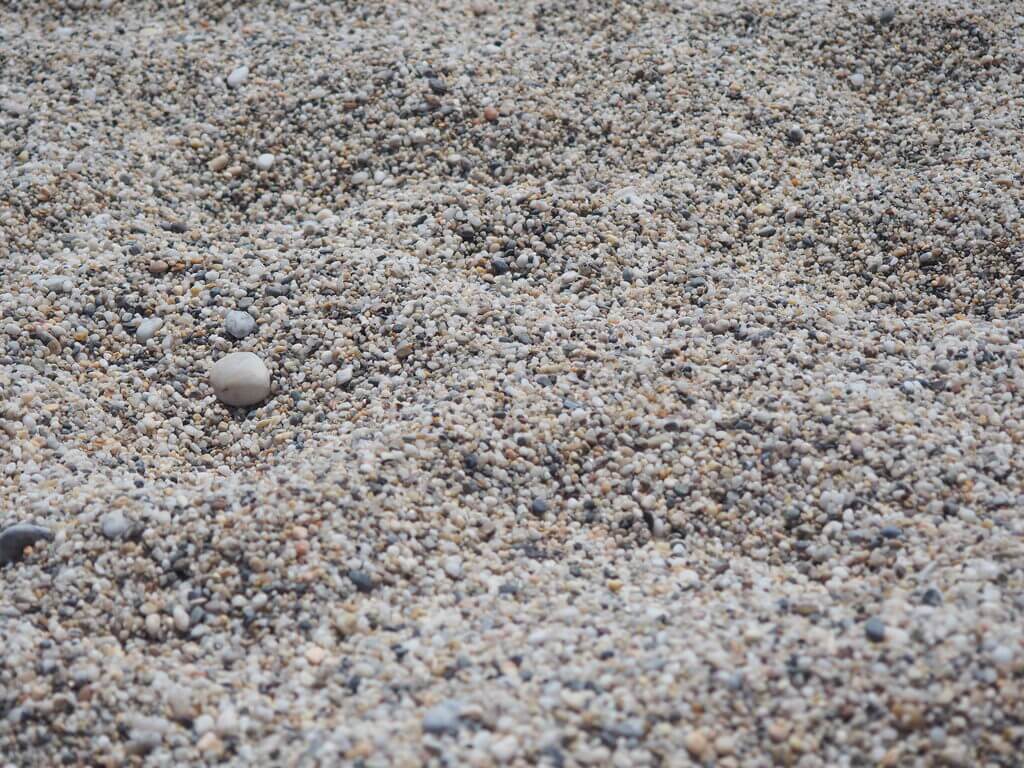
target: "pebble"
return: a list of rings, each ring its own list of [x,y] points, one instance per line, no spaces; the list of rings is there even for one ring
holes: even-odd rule
[[[243,407],[255,405],[269,397],[271,388],[269,371],[264,363],[256,354],[249,352],[234,352],[224,356],[213,365],[210,374],[210,383],[218,399],[230,406]]]
[[[247,81],[249,75],[249,71],[248,67],[243,65],[238,67],[231,71],[227,78],[227,83],[228,87],[233,89],[239,87]]]
[[[275,163],[275,155],[268,153],[261,153],[256,159],[254,165],[260,170],[266,171],[271,169]]]
[[[886,635],[886,627],[884,622],[878,617],[871,617],[865,623],[864,628],[866,637],[871,641],[877,643],[884,642]]]
[[[104,515],[100,522],[101,531],[103,536],[110,540],[120,539],[128,530],[130,526],[130,522],[124,514],[118,510],[114,510]]]
[[[176,605],[172,612],[172,617],[175,628],[178,632],[184,634],[189,630],[191,622],[189,614],[181,605]]]
[[[684,745],[688,753],[697,760],[704,760],[708,752],[711,745],[707,737],[702,730],[697,729],[689,731],[686,736],[684,741]]]
[[[48,528],[30,523],[17,523],[4,528],[0,535],[0,566],[17,562],[22,559],[25,548],[34,547],[38,542],[52,540],[54,536]]]
[[[458,730],[460,723],[460,714],[463,708],[460,702],[453,700],[446,700],[430,708],[424,715],[422,721],[423,732],[436,734],[453,733]]]
[[[237,310],[231,310],[226,314],[225,321],[225,329],[228,334],[234,338],[240,340],[251,334],[256,329],[256,321],[249,312]]]
[[[164,322],[160,317],[152,317],[144,320],[140,323],[136,331],[136,338],[139,342],[144,344],[154,337],[163,326]]]

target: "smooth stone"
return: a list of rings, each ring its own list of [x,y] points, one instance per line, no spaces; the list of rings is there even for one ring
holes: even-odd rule
[[[163,325],[163,320],[157,317],[144,319],[139,325],[136,331],[136,339],[143,344],[153,338]]]
[[[252,352],[235,352],[227,355],[216,362],[210,371],[210,382],[218,399],[230,406],[242,407],[253,405],[266,399],[271,393],[270,373],[263,361]]]
[[[232,310],[227,313],[225,320],[225,330],[233,337],[240,340],[251,334],[256,327],[256,323],[251,314],[245,311],[236,310]]]
[[[242,85],[247,79],[249,74],[249,70],[247,66],[240,66],[232,71],[227,78],[227,85],[231,88],[236,88]]]
[[[111,540],[117,539],[123,536],[127,531],[130,524],[127,518],[119,511],[112,511],[104,516],[100,522],[101,531],[104,537]]]
[[[22,557],[25,549],[41,540],[53,540],[53,533],[47,528],[29,523],[17,523],[4,529],[0,534],[0,566],[19,561]]]
[[[428,710],[425,714],[422,721],[422,727],[425,732],[437,734],[448,733],[457,731],[459,725],[462,706],[460,702],[453,700],[445,700]]]
[[[266,171],[272,168],[275,162],[275,155],[268,153],[263,153],[258,156],[255,162],[255,165],[258,169]]]
[[[348,572],[348,577],[360,592],[364,593],[368,593],[373,591],[375,584],[373,579],[367,572],[353,569]]]
[[[865,622],[865,634],[870,641],[877,643],[881,642],[885,639],[886,629],[884,622],[879,617],[872,617]]]

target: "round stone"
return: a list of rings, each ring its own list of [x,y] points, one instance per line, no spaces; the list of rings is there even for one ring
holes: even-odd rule
[[[256,167],[261,170],[268,170],[272,168],[275,162],[275,156],[270,153],[263,153],[258,156],[255,162]]]
[[[884,622],[878,617],[872,617],[865,622],[865,634],[870,641],[878,643],[885,639],[886,629]]]
[[[271,388],[269,371],[263,361],[252,352],[237,352],[229,354],[217,361],[211,369],[210,382],[218,399],[230,406],[242,407],[254,405],[266,399],[270,394]]]
[[[227,313],[225,320],[225,328],[228,334],[234,338],[240,340],[251,334],[256,327],[256,322],[249,312],[237,310],[232,310]]]
[[[128,519],[119,511],[115,510],[105,515],[100,522],[101,531],[104,537],[111,540],[117,539],[124,535],[128,529],[129,525]]]

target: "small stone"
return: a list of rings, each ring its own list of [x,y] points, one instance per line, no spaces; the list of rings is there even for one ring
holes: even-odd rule
[[[275,162],[275,156],[270,153],[263,153],[257,157],[254,164],[260,170],[266,171],[271,169]]]
[[[243,84],[247,80],[249,73],[248,67],[243,65],[236,68],[229,74],[226,81],[229,88],[237,88]]]
[[[508,763],[515,757],[519,750],[519,743],[515,736],[509,735],[493,743],[490,748],[491,753],[499,763]]]
[[[222,737],[235,735],[239,729],[239,721],[237,712],[233,706],[227,705],[222,708],[217,718],[215,728],[216,733]]]
[[[463,573],[462,561],[458,557],[452,556],[445,559],[443,567],[445,572],[451,579],[456,580],[460,579],[462,577]]]
[[[858,89],[862,87],[864,83],[865,79],[863,74],[858,72],[853,74],[850,78],[850,82],[853,87]]]
[[[886,633],[886,628],[884,622],[878,617],[872,617],[866,621],[864,626],[866,637],[871,641],[877,643],[884,641]]]
[[[207,732],[199,739],[196,745],[197,749],[202,753],[214,757],[219,757],[224,751],[224,745],[220,738],[213,732]]]
[[[786,135],[789,141],[794,144],[798,144],[802,142],[805,134],[803,130],[800,126],[794,125],[788,128]]]
[[[144,344],[154,337],[164,324],[164,321],[158,317],[144,319],[139,325],[136,331],[136,338],[140,343]]]
[[[689,754],[696,759],[703,759],[709,748],[709,741],[700,728],[689,732],[686,736],[684,741],[684,745]]]
[[[221,154],[210,160],[207,167],[213,172],[219,172],[225,168],[226,168],[230,161],[228,154]]]
[[[895,19],[896,11],[894,7],[886,7],[879,13],[879,22],[883,24],[890,24]]]
[[[177,631],[183,634],[189,630],[191,622],[188,612],[180,605],[176,605],[172,612],[172,616],[175,627]]]
[[[263,361],[252,352],[235,352],[227,355],[216,362],[211,369],[210,381],[217,398],[229,406],[244,407],[256,404],[266,399],[271,393],[270,373]]]
[[[313,645],[306,651],[305,656],[311,665],[318,666],[326,657],[326,651],[319,646]]]
[[[154,275],[160,275],[166,273],[169,267],[168,263],[162,259],[156,259],[151,262],[149,266],[149,272]]]
[[[880,532],[883,538],[888,539],[894,539],[898,538],[902,535],[902,531],[898,526],[892,525],[887,525],[882,528]]]
[[[42,540],[53,540],[53,535],[48,528],[28,523],[17,523],[4,529],[0,534],[0,566],[19,561],[23,556],[25,549]]]
[[[119,510],[114,510],[103,517],[100,522],[101,532],[104,537],[110,540],[114,540],[122,537],[127,531],[130,524],[128,519]]]
[[[176,719],[181,721],[190,720],[194,715],[194,706],[189,689],[183,686],[177,685],[172,685],[167,690],[165,696],[168,707],[172,716]]]
[[[373,592],[375,584],[373,579],[369,574],[364,571],[358,570],[349,570],[348,577],[360,592],[365,593]]]
[[[499,111],[494,107],[489,105],[484,108],[483,115],[486,121],[493,123],[498,121],[499,115]]]
[[[942,605],[943,600],[941,592],[933,587],[927,589],[922,596],[922,604],[932,607],[937,607]]]
[[[510,267],[508,261],[501,257],[495,257],[491,259],[490,266],[491,270],[494,275],[504,275],[510,271]]]
[[[148,635],[152,638],[157,638],[161,633],[161,624],[160,615],[157,613],[153,613],[145,617],[145,628]]]
[[[445,700],[428,710],[425,714],[422,721],[422,727],[425,732],[436,734],[451,733],[457,731],[462,707],[461,703],[453,700]]]
[[[251,334],[256,328],[256,321],[248,311],[232,310],[227,313],[225,320],[225,328],[228,334],[234,338],[239,340],[244,338]]]
[[[349,365],[340,370],[336,375],[335,379],[337,386],[343,386],[347,384],[352,380],[354,371],[353,366]]]
[[[539,516],[545,514],[549,508],[547,501],[544,498],[538,497],[531,502],[531,509],[532,513]]]
[[[1013,663],[1015,654],[1013,648],[1007,645],[999,645],[992,649],[991,654],[991,658],[994,665],[1001,669],[1009,669]]]

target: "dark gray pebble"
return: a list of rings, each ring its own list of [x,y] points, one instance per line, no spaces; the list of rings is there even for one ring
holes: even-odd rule
[[[877,643],[884,641],[885,637],[886,629],[884,622],[879,617],[872,617],[866,621],[864,626],[866,637],[871,641]]]
[[[22,557],[25,549],[41,540],[53,540],[53,535],[48,528],[29,523],[17,523],[4,529],[0,536],[0,566],[19,561]]]

